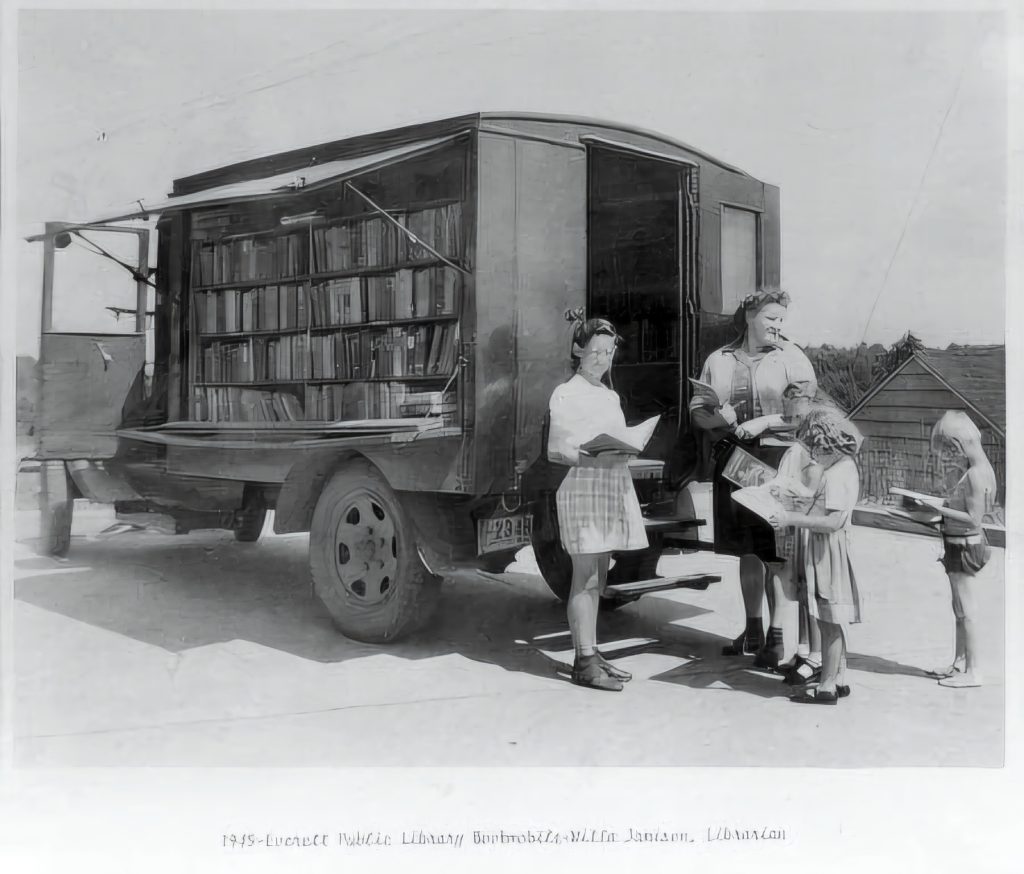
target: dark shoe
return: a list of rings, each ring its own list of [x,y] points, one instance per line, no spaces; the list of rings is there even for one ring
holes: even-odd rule
[[[612,664],[598,651],[596,655],[599,663],[601,667],[605,672],[609,676],[624,683],[629,682],[632,678],[632,674],[616,667]]]
[[[722,654],[726,656],[740,656],[755,655],[766,646],[764,633],[758,620],[756,624],[748,622],[747,630],[727,646],[722,648]]]
[[[753,667],[774,672],[783,673],[784,671],[780,670],[780,660],[783,654],[781,650],[770,647],[766,647],[759,650],[756,655],[754,660]]]
[[[817,688],[811,688],[798,693],[791,696],[790,700],[797,703],[831,705],[836,705],[839,697],[836,692],[832,692],[822,691]]]
[[[849,685],[837,685],[836,690],[836,694],[837,698],[842,698],[847,697],[851,694],[851,690]]]
[[[585,687],[608,691],[622,691],[623,685],[621,681],[610,676],[601,665],[596,655],[576,657],[571,675],[571,681],[575,684]]]

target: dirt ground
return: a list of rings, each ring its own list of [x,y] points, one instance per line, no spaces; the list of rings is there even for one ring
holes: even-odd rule
[[[417,638],[386,647],[356,643],[338,635],[309,588],[305,536],[266,534],[258,545],[237,544],[228,532],[199,532],[180,537],[137,531],[105,539],[99,534],[113,521],[109,509],[78,502],[72,549],[66,561],[40,557],[32,551],[37,521],[28,489],[17,513],[15,640],[15,758],[21,766],[110,765],[649,765],[862,767],[869,766],[999,766],[1003,759],[1003,550],[993,550],[993,560],[977,582],[984,641],[985,687],[966,690],[942,689],[922,672],[949,657],[952,629],[948,584],[939,565],[937,540],[870,529],[855,529],[853,551],[863,595],[865,621],[850,630],[852,695],[835,707],[794,706],[779,679],[719,651],[743,624],[735,560],[702,553],[663,557],[660,572],[716,571],[724,580],[703,592],[684,590],[650,595],[601,619],[600,642],[634,678],[620,694],[599,693],[573,686],[558,672],[571,658],[564,608],[550,595],[526,549],[502,576],[467,573],[446,581],[438,618]],[[601,742],[580,744],[577,740],[596,725]]]

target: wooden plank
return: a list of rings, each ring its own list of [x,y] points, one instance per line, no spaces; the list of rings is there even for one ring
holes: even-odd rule
[[[853,523],[858,526],[875,528],[883,530],[911,534],[937,539],[941,538],[941,533],[937,529],[927,526],[923,526],[906,519],[891,515],[879,507],[856,507],[853,513]],[[1005,528],[997,525],[983,525],[985,533],[991,546],[1005,549],[1006,537]]]
[[[721,582],[721,577],[717,575],[705,574],[691,574],[675,577],[659,578],[619,584],[606,585],[606,593],[611,595],[634,596],[656,592],[684,588],[706,589],[711,583]]]
[[[940,389],[944,387],[929,373],[908,373],[906,369],[896,374],[880,393],[884,393],[893,388],[912,390],[917,389],[921,390]]]
[[[919,423],[857,421],[857,425],[864,437],[869,439],[880,438],[898,438],[916,440],[926,440]]]
[[[912,424],[919,428],[922,422],[930,430],[935,421],[940,417],[942,410],[937,411],[925,409],[911,411],[901,407],[897,408],[881,406],[874,406],[874,400],[871,406],[863,408],[854,419],[859,428],[864,423],[899,423]]]

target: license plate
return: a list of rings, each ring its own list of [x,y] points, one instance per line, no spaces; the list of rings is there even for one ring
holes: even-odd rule
[[[496,517],[478,521],[478,553],[482,554],[525,546],[531,544],[532,516],[528,514]]]

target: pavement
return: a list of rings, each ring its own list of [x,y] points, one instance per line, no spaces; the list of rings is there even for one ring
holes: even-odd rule
[[[114,520],[109,508],[77,502],[72,548],[66,561],[37,556],[33,550],[37,518],[26,499],[16,514],[14,764],[24,767],[107,766],[798,766],[825,767],[1001,766],[1004,736],[1003,551],[998,549],[977,583],[986,685],[977,689],[947,690],[922,673],[949,658],[952,634],[948,584],[938,561],[939,544],[932,539],[871,529],[854,529],[852,552],[862,590],[864,622],[851,628],[850,696],[835,707],[795,706],[779,678],[753,669],[750,660],[722,657],[719,649],[743,626],[735,560],[704,553],[664,556],[659,572],[714,571],[724,579],[703,592],[683,590],[653,594],[600,619],[599,640],[634,678],[620,694],[573,687],[559,672],[572,659],[564,611],[539,577],[529,549],[501,576],[468,572],[446,581],[434,625],[413,639],[384,647],[357,643],[338,635],[310,589],[305,535],[274,536],[267,528],[259,544],[238,544],[228,532],[197,532],[183,536],[134,531],[107,538],[100,534]]]

